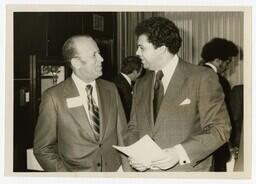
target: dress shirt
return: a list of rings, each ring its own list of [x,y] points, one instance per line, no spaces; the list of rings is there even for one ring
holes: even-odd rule
[[[210,67],[217,73],[217,68],[212,64],[208,62],[204,64]]]
[[[178,56],[176,55],[174,55],[173,59],[162,69],[163,75],[163,77],[161,81],[162,81],[164,89],[164,95],[168,87],[170,81],[177,66],[178,62]],[[158,71],[155,71],[155,77],[157,72]]]
[[[126,74],[122,73],[120,74],[126,79],[130,86],[131,86],[132,83],[131,80]]]
[[[162,71],[164,75],[162,79],[163,86],[164,88],[164,94],[165,94],[172,77],[177,66],[178,62],[179,59],[177,55],[174,55],[174,56],[170,62],[163,68],[162,67]],[[177,144],[179,145],[174,146],[179,156],[179,164],[182,165],[187,164],[191,162],[185,150],[181,144]],[[155,77],[157,72],[158,71],[155,71]]]
[[[87,85],[91,85],[93,90],[92,91],[92,95],[95,102],[98,107],[99,107],[98,102],[98,98],[96,88],[96,84],[95,80],[89,83],[86,83],[79,78],[73,73],[72,72],[72,76],[71,76],[77,88],[82,101],[83,106],[86,112],[88,118],[90,122],[91,122],[91,121],[88,108],[88,102],[86,89],[85,89]]]

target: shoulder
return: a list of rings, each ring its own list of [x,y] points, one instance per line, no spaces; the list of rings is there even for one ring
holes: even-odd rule
[[[61,94],[64,92],[62,91],[66,89],[66,88],[71,86],[73,82],[71,78],[67,78],[67,79],[54,86],[51,87],[46,90],[45,90],[44,94]]]
[[[233,87],[232,90],[233,91],[238,91],[236,92],[241,91],[239,92],[243,91],[243,85],[237,85]]]
[[[202,79],[213,78],[218,78],[217,74],[211,69],[207,67],[201,66],[196,65],[191,63],[180,60],[179,63],[183,69],[184,74],[188,76],[188,77],[193,79],[194,78]]]
[[[126,83],[126,79],[120,74],[119,74],[114,78],[113,82],[117,85],[122,85],[125,81]]]
[[[115,90],[116,88],[115,84],[112,82],[102,79],[97,79],[96,82],[96,84],[100,86],[102,88],[110,89],[111,90]]]

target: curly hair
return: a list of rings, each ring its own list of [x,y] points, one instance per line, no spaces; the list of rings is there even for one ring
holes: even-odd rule
[[[176,54],[179,50],[180,49],[182,40],[179,33],[179,30],[175,24],[170,20],[166,18],[162,17],[152,17],[150,18],[145,20],[139,23],[135,29],[135,32],[137,36],[139,36],[143,34],[147,35],[148,39],[148,41],[152,43],[153,44],[155,48],[157,48],[164,45],[168,48],[169,52],[173,54]]]
[[[207,62],[208,61],[212,61],[215,59],[219,59],[223,61],[227,61],[229,57],[232,57],[237,55],[238,53],[238,49],[236,45],[231,41],[227,40],[223,38],[214,38],[208,42],[204,45],[201,53],[201,57]]]

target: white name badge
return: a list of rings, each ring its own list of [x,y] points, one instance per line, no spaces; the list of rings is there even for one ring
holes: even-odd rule
[[[80,96],[76,96],[78,97],[68,98],[66,100],[68,108],[72,108],[80,106],[82,106],[82,98]]]

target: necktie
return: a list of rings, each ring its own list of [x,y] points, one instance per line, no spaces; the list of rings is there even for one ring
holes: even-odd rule
[[[88,111],[90,118],[90,124],[91,126],[96,139],[97,140],[99,140],[100,134],[100,129],[99,114],[99,110],[93,98],[92,93],[93,87],[91,85],[87,85],[86,88],[88,103],[88,109],[89,113]]]
[[[154,121],[156,121],[156,117],[157,117],[160,106],[164,95],[164,89],[162,81],[161,81],[163,76],[163,72],[161,70],[159,71],[158,71],[155,78],[154,93],[153,105],[154,111]]]

